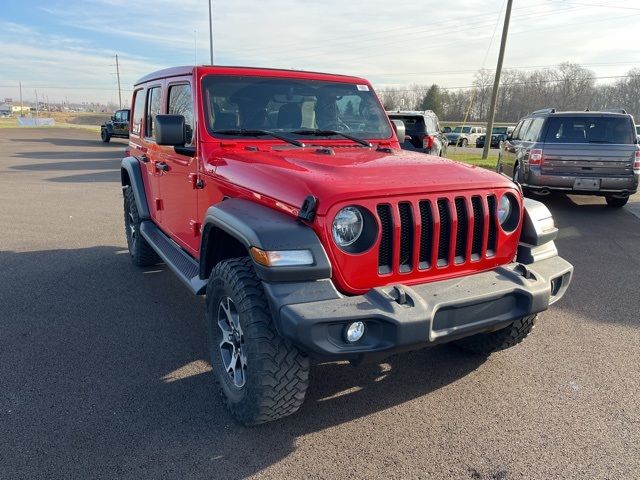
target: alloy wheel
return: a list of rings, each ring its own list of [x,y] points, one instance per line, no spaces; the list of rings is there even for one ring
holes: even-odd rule
[[[239,314],[234,303],[228,296],[224,296],[220,301],[218,308],[217,323],[222,335],[219,345],[219,349],[223,366],[234,386],[240,389],[245,385],[246,377],[247,361],[244,343],[245,341],[244,336],[240,323]]]

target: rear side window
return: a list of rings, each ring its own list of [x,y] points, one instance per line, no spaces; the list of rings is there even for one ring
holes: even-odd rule
[[[564,116],[550,118],[545,140],[548,143],[589,143],[612,144],[633,144],[635,138],[631,122],[628,118],[624,117],[602,116],[578,116],[574,117]]]
[[[131,134],[138,136],[140,136],[144,114],[145,97],[143,88],[135,92],[134,97],[134,103],[132,115]]]
[[[529,128],[524,135],[523,140],[533,142],[537,141],[541,130],[544,123],[544,118],[534,118]]]
[[[147,91],[147,103],[145,137],[154,137],[155,129],[155,116],[161,113],[161,87],[153,87]]]
[[[175,85],[169,87],[168,96],[168,114],[181,115],[185,118],[186,141],[187,145],[191,145],[193,138],[193,116],[194,109],[193,105],[191,85],[187,84]]]
[[[522,122],[522,123],[519,130],[515,132],[514,133],[513,138],[517,140],[522,140],[530,125],[532,120],[531,119],[527,119]]]

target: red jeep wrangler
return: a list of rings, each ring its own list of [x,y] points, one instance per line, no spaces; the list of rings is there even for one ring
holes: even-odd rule
[[[130,155],[121,162],[127,244],[134,264],[144,266],[165,262],[195,295],[206,294],[206,316],[210,338],[210,359],[226,403],[235,418],[246,425],[270,421],[295,412],[303,402],[307,387],[310,360],[376,360],[394,353],[449,341],[482,355],[518,344],[531,331],[537,314],[562,297],[571,279],[573,266],[558,256],[554,243],[557,231],[545,205],[523,198],[518,186],[496,173],[428,155],[400,150],[401,126],[390,123],[369,82],[360,78],[306,72],[232,67],[200,66],[167,69],[145,76],[134,87],[130,128]]]

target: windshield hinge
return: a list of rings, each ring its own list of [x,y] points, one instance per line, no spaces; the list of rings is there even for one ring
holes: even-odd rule
[[[299,219],[304,220],[308,222],[312,222],[315,217],[318,201],[316,197],[309,195],[304,200],[300,209],[298,216]]]

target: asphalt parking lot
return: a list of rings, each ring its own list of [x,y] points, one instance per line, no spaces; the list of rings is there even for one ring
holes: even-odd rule
[[[314,366],[306,403],[297,414],[281,421],[248,429],[234,424],[218,398],[207,363],[203,300],[192,296],[171,273],[162,268],[139,269],[131,265],[126,251],[118,167],[126,142],[101,143],[96,132],[53,128],[31,130],[0,129],[0,479],[175,478],[213,479],[240,478],[289,478],[586,479],[635,479],[640,477],[640,256],[640,220],[626,207],[617,211],[607,208],[603,199],[564,196],[546,200],[561,230],[558,249],[575,267],[575,279],[565,299],[541,316],[533,334],[520,346],[484,359],[441,346],[387,359],[385,363],[353,367],[345,363]]]

